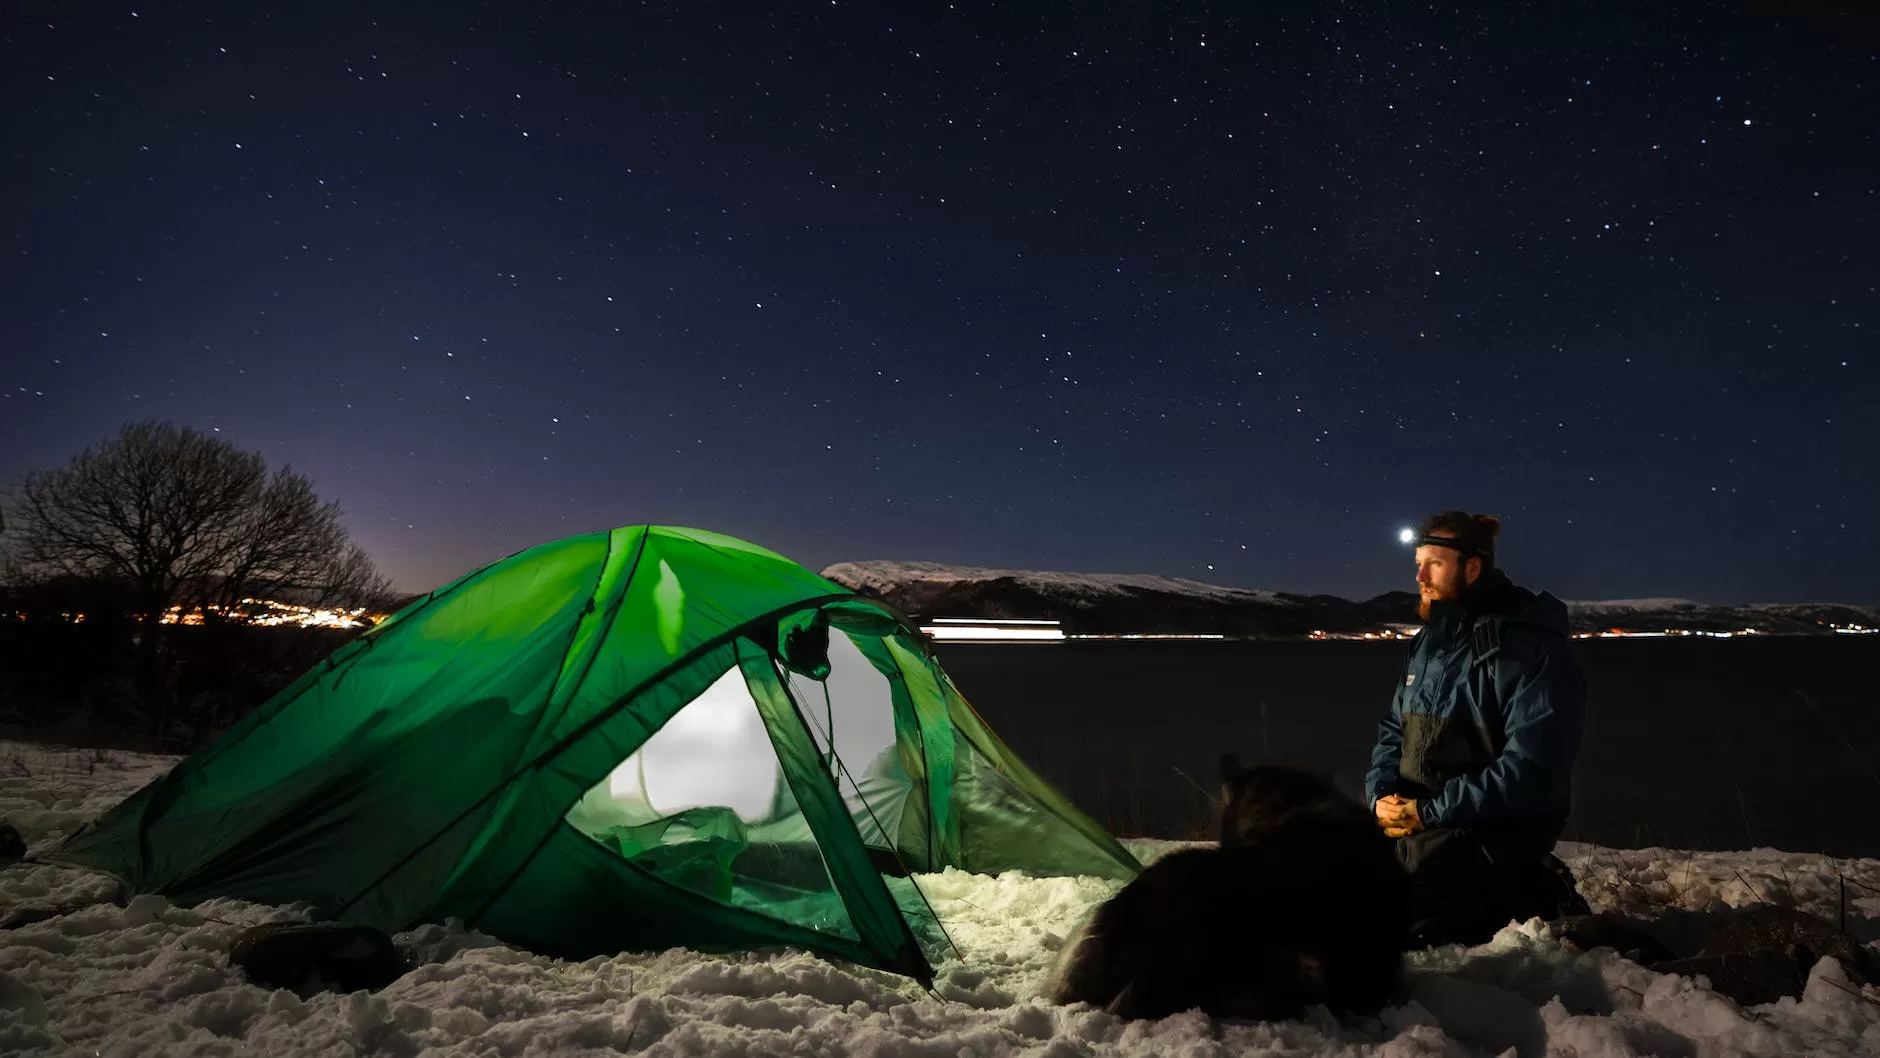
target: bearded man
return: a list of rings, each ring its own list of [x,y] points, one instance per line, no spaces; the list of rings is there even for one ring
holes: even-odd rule
[[[1570,647],[1567,608],[1558,598],[1517,587],[1495,564],[1498,518],[1447,510],[1426,520],[1415,533],[1419,613],[1424,623],[1380,731],[1365,786],[1372,810],[1411,875],[1415,946],[1483,943],[1512,921],[1588,913],[1566,866],[1551,854],[1571,810],[1571,773],[1580,747],[1585,709],[1585,680]]]

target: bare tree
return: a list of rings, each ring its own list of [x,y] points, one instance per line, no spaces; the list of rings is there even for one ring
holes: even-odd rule
[[[387,586],[344,527],[337,502],[321,504],[308,478],[284,467],[270,478],[263,457],[211,435],[166,423],[143,422],[126,425],[115,438],[83,452],[62,468],[27,473],[14,490],[10,532],[21,567],[32,573],[118,580],[128,585],[148,639],[169,610],[202,611],[207,619],[229,619],[242,598],[267,598],[319,606],[354,600],[361,604],[385,593]]]

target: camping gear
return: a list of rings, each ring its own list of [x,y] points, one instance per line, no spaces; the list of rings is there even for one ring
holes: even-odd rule
[[[240,968],[249,982],[263,988],[291,990],[305,998],[322,991],[335,991],[343,995],[362,990],[378,991],[404,975],[410,968],[390,936],[372,927],[328,922],[272,922],[245,929],[229,944],[228,965]]]
[[[479,569],[414,601],[341,648],[206,747],[70,838],[45,859],[115,873],[134,891],[162,893],[182,903],[223,896],[269,903],[308,901],[326,918],[393,931],[450,917],[532,951],[569,958],[678,946],[713,952],[789,945],[929,981],[944,935],[910,875],[947,868],[1133,878],[1140,865],[1116,840],[1018,760],[958,693],[917,629],[888,609],[763,548],[709,531],[633,525],[549,542]]]

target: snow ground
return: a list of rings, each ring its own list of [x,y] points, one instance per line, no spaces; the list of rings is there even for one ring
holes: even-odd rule
[[[713,957],[677,950],[564,963],[523,953],[455,925],[425,925],[397,937],[423,964],[377,994],[295,996],[249,985],[226,965],[226,945],[243,926],[302,917],[296,909],[218,900],[185,910],[148,895],[114,906],[111,883],[80,872],[30,865],[0,873],[0,916],[28,906],[86,906],[0,933],[0,1054],[445,1056],[604,1055],[805,1055],[891,1058],[1270,1055],[1405,1058],[1470,1055],[1675,1056],[1880,1054],[1880,992],[1851,987],[1833,959],[1819,962],[1802,997],[1746,1009],[1691,979],[1657,974],[1603,952],[1570,952],[1537,923],[1509,927],[1485,947],[1424,952],[1412,959],[1409,1001],[1368,1022],[1216,1023],[1198,1014],[1127,1024],[1086,1007],[1057,1007],[1035,997],[1062,939],[1112,885],[1098,880],[975,876],[952,870],[921,880],[964,957],[941,966],[934,996],[905,979],[797,953]],[[1845,875],[1851,916],[1870,934],[1880,922],[1880,862],[1777,852],[1694,853],[1567,846],[1563,850],[1599,910],[1714,909],[1766,900],[1835,917]],[[0,742],[0,814],[37,848],[104,810],[175,762],[168,758]]]

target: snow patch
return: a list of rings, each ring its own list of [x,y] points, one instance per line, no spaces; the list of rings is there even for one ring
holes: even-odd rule
[[[425,924],[396,938],[421,965],[376,994],[296,996],[253,986],[226,963],[227,943],[245,927],[299,917],[297,909],[217,899],[188,909],[146,894],[121,907],[105,901],[115,887],[62,868],[28,864],[0,873],[0,913],[63,898],[68,910],[0,935],[0,1052],[21,1055],[176,1055],[249,1054],[482,1056],[638,1054],[859,1055],[901,1058],[1277,1054],[1406,1058],[1557,1054],[1596,1058],[1652,1054],[1815,1055],[1824,1058],[1880,1053],[1880,993],[1862,992],[1832,958],[1817,962],[1801,995],[1745,1010],[1698,979],[1656,974],[1605,951],[1571,951],[1538,921],[1511,925],[1480,948],[1438,948],[1412,957],[1406,998],[1377,1017],[1346,1025],[1322,1015],[1288,1023],[1219,1023],[1195,1013],[1129,1024],[1086,1006],[1056,1007],[1036,995],[1064,938],[1116,884],[1092,878],[1032,878],[1014,871],[992,877],[953,870],[917,877],[959,951],[938,965],[935,994],[900,977],[792,951],[709,956],[678,949],[567,963],[508,948],[458,923]],[[1735,854],[1565,846],[1561,849],[1596,908],[1626,912],[1737,907],[1763,899],[1834,918],[1846,877],[1850,917],[1867,929],[1880,922],[1880,860],[1847,860],[1762,849]],[[0,783],[0,815],[37,810],[50,797],[95,814],[174,761],[114,755],[121,766],[102,767],[82,754],[0,742],[0,760],[14,753],[34,768],[32,796]],[[1153,855],[1179,844],[1136,841],[1138,854]]]

